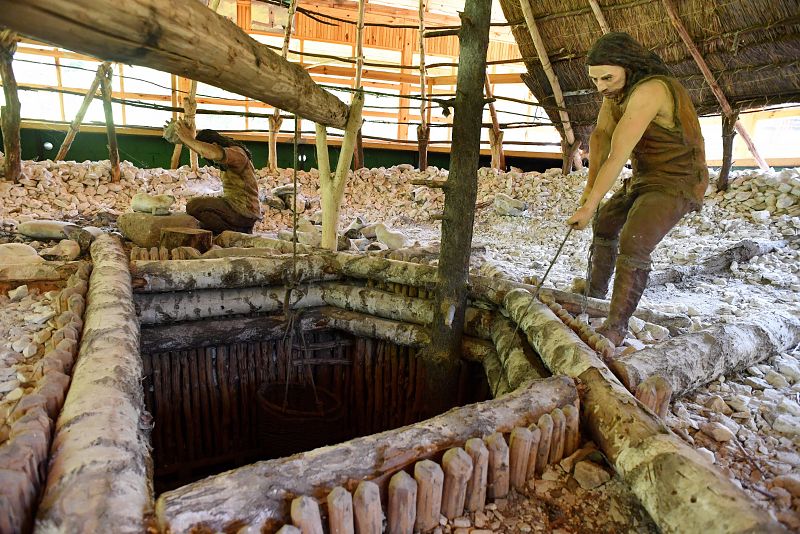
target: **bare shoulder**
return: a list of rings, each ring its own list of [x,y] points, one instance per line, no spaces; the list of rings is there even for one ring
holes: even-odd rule
[[[638,101],[640,102],[649,101],[652,103],[653,98],[660,102],[667,102],[671,99],[671,95],[666,83],[662,80],[657,78],[644,81],[634,88],[630,96],[630,102]]]

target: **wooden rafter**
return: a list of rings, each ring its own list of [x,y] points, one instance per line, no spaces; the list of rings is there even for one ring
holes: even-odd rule
[[[599,4],[596,0],[588,0],[595,17],[599,24],[603,33],[605,34],[611,31],[610,27]]]
[[[107,63],[102,63],[98,68],[94,80],[86,92],[84,99],[69,127],[68,131],[56,156],[54,159],[57,161],[65,159],[68,152],[74,139],[77,134],[86,112],[95,95],[104,75]]]
[[[706,82],[719,103],[723,114],[729,117],[733,116],[734,112],[724,93],[711,72],[705,60],[700,53],[682,22],[672,0],[661,0],[673,26],[698,66]],[[763,171],[770,167],[758,152],[752,139],[738,119],[735,123],[736,132],[740,135],[750,151],[758,165]]]

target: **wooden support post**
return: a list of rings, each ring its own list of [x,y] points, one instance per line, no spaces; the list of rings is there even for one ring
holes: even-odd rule
[[[270,172],[277,172],[278,168],[277,161],[277,136],[283,121],[281,117],[281,110],[276,106],[273,115],[269,118],[268,151],[268,168]],[[287,13],[287,22],[284,33],[284,38],[281,57],[285,60],[287,59],[294,17],[296,10],[297,0],[290,0]]]
[[[566,422],[565,417],[561,409],[555,409],[551,414],[553,422],[553,430],[552,434],[549,461],[550,464],[556,464],[563,458],[564,448],[564,443],[566,428]]]
[[[388,492],[388,534],[413,534],[416,517],[417,489],[417,482],[409,474],[404,471],[399,471],[390,480]]]
[[[196,101],[197,81],[192,79],[190,86],[189,95],[183,99],[184,117],[191,130],[192,136],[196,135],[196,113],[197,105]],[[190,168],[194,170],[198,170],[198,155],[195,151],[190,149],[189,151],[190,159]]]
[[[380,489],[376,483],[369,481],[362,481],[358,486],[353,497],[353,503],[356,531],[360,534],[381,534],[382,530],[382,514],[380,498]]]
[[[111,170],[111,181],[116,183],[120,181],[120,164],[111,99],[112,91],[111,81],[113,73],[110,64],[106,62],[100,86],[103,102],[107,134],[108,139],[109,159]]]
[[[419,76],[420,88],[420,123],[417,128],[418,151],[419,155],[418,168],[423,171],[427,169],[427,158],[430,133],[425,114],[427,102],[424,98],[426,97],[426,77],[425,54],[425,23],[424,19],[427,9],[426,0],[419,0],[418,8],[419,20],[418,38],[419,56],[419,68],[420,72]]]
[[[70,125],[65,138],[54,160],[64,160],[78,131],[89,106],[95,96],[102,79],[104,71],[110,65],[107,62],[102,64],[98,67],[96,75],[85,96],[83,101]]]
[[[353,89],[361,89],[362,85],[362,76],[364,59],[363,44],[365,6],[366,0],[359,0],[358,5],[358,15],[356,27],[356,41],[355,46],[356,66],[356,70]],[[361,126],[359,125],[355,140],[355,147],[353,157],[353,170],[364,167],[364,161],[363,142]]]
[[[364,152],[362,132],[362,128],[359,128],[356,138],[356,143],[353,158],[353,171],[364,167]]]
[[[542,64],[544,72],[551,86],[555,103],[559,108],[558,113],[561,125],[557,124],[557,129],[562,133],[563,145],[568,148],[564,152],[564,166],[565,174],[570,170],[573,155],[569,153],[569,149],[575,144],[576,140],[571,125],[568,113],[565,108],[565,102],[558,78],[552,68],[544,41],[538,29],[529,0],[520,0],[520,5],[532,40]]]
[[[710,89],[719,102],[723,116],[734,116],[734,112],[725,95],[700,52],[697,48],[681,20],[672,0],[661,0],[673,26],[696,63]],[[736,120],[735,125],[736,130],[741,136],[758,165],[763,171],[770,167],[756,149],[754,142],[740,122]]]
[[[529,481],[534,481],[537,471],[537,462],[539,446],[541,439],[541,430],[535,424],[530,426],[531,434],[531,441],[527,467],[526,478]]]
[[[326,127],[318,123],[315,123],[315,128],[316,132],[315,141],[318,171],[320,176],[320,183],[331,180],[330,162],[327,141],[327,134]]]
[[[232,22],[212,12],[198,0],[115,2],[113,12],[103,0],[34,0],[28,1],[0,0],[0,23],[28,36],[100,58],[141,65],[194,79],[278,107],[307,119],[341,129],[347,122],[348,108],[342,101],[316,84],[302,66],[286,61],[266,46],[254,40]],[[213,35],[214,39],[188,39],[187,35]]]
[[[731,116],[723,114],[721,118],[722,122],[722,163],[716,185],[717,191],[727,191],[729,176],[732,165],[732,159],[734,140],[736,134],[735,125],[738,121],[738,113],[734,112]]]
[[[580,430],[579,411],[574,405],[568,405],[562,409],[565,419],[565,431],[564,452],[563,456],[567,457],[574,453],[578,448],[580,444]]]
[[[500,128],[496,110],[493,102],[489,102],[489,109],[492,123],[492,127],[489,131],[489,136],[491,152],[491,167],[500,170],[505,170],[505,160],[502,146],[504,133]],[[493,99],[493,93],[488,72],[484,81],[485,87],[485,91],[487,99]]]
[[[3,171],[4,179],[13,182],[18,182],[21,174],[20,116],[20,103],[17,91],[17,85],[12,66],[13,57],[18,39],[17,34],[9,30],[1,30],[0,35],[0,78],[2,79],[5,104],[0,111],[0,120],[4,144],[4,166]]]
[[[465,445],[465,452],[470,456],[473,466],[472,474],[467,485],[465,507],[468,512],[482,511],[485,505],[488,479],[488,462],[489,452],[481,438],[470,438]]]
[[[600,26],[603,33],[605,34],[611,32],[610,27],[605,17],[597,0],[588,0],[592,10]]]
[[[540,437],[536,463],[536,474],[541,475],[549,461],[553,432],[553,421],[552,417],[549,413],[541,415],[537,425],[540,432]]]
[[[472,474],[473,466],[471,457],[461,448],[456,447],[448,450],[444,455],[442,461],[442,466],[444,473],[444,479],[441,514],[451,520],[462,515],[465,507],[467,484]]]
[[[431,460],[424,460],[416,463],[414,471],[414,477],[418,484],[417,503],[417,510],[415,528],[423,532],[430,530],[439,525],[439,519],[441,508],[444,474],[440,466]]]
[[[528,428],[522,427],[517,427],[512,432],[510,438],[510,483],[513,488],[520,490],[526,485],[529,458],[533,439],[532,433]]]
[[[488,460],[488,483],[487,494],[488,498],[493,499],[505,498],[509,491],[510,476],[509,467],[509,448],[501,432],[496,432],[485,439],[486,446],[489,453]]]
[[[341,486],[337,486],[328,494],[327,499],[328,521],[330,534],[354,534],[353,500],[351,494]]]
[[[300,529],[303,534],[323,534],[321,518],[318,504],[312,497],[302,496],[294,499],[291,504],[291,517],[294,525]]]
[[[431,358],[426,361],[426,376],[429,404],[428,409],[435,414],[445,409],[457,388],[458,352],[463,331],[466,302],[469,261],[476,201],[482,113],[484,102],[483,89],[489,33],[489,23],[491,3],[480,0],[467,0],[461,17],[460,50],[453,132],[453,142],[449,180],[451,187],[447,189],[442,227],[442,242],[436,291],[434,320],[431,327],[432,341],[429,351]]]

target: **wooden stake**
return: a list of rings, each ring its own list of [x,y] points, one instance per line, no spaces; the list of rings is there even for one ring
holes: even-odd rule
[[[462,515],[465,507],[467,485],[472,475],[473,465],[471,457],[461,448],[452,448],[445,453],[442,460],[442,465],[444,473],[444,481],[441,513],[450,520]]]
[[[510,439],[510,483],[513,488],[520,490],[526,486],[527,475],[529,459],[533,438],[532,433],[528,428],[522,427],[517,427],[512,431]]]
[[[491,151],[491,167],[500,170],[505,170],[505,160],[502,146],[504,133],[500,128],[494,103],[490,101],[489,108],[492,123],[492,127],[489,131],[489,136]],[[484,81],[485,91],[487,99],[493,99],[493,93],[488,72]]]
[[[561,409],[556,408],[551,414],[553,422],[553,427],[552,438],[549,457],[549,464],[557,464],[563,457],[564,449],[564,443],[566,426],[565,417]]]
[[[489,452],[481,438],[470,438],[465,445],[465,451],[471,458],[473,465],[473,471],[467,485],[465,507],[468,512],[482,511],[485,505],[488,479],[488,462]]]
[[[727,191],[729,176],[732,165],[732,159],[734,139],[736,132],[735,125],[738,121],[738,112],[730,116],[722,114],[722,164],[719,173],[716,185],[717,191]]]
[[[420,86],[420,95],[422,98],[420,101],[420,124],[417,128],[418,151],[419,155],[418,168],[423,171],[427,169],[427,155],[430,132],[427,123],[425,113],[427,103],[424,99],[426,95],[426,77],[425,54],[425,22],[426,0],[419,0],[418,9],[419,20],[418,39],[420,70],[419,80]]]
[[[502,434],[497,432],[484,439],[489,453],[488,462],[488,489],[487,494],[488,498],[493,499],[505,498],[509,491],[509,449]]]
[[[424,460],[416,463],[414,471],[414,477],[418,484],[417,503],[417,510],[415,528],[423,532],[430,530],[439,525],[439,518],[441,511],[443,484],[444,474],[440,466],[431,460]]]
[[[388,534],[413,534],[416,517],[417,489],[417,482],[409,474],[404,471],[400,471],[391,478],[389,485],[388,494],[389,503],[388,506]]]
[[[58,161],[64,160],[79,129],[88,108],[95,96],[106,68],[110,67],[110,63],[106,62],[101,64],[97,70],[96,75],[89,88],[79,109],[70,125],[65,138],[55,158]]]
[[[526,476],[527,481],[534,481],[537,470],[537,461],[539,445],[541,440],[541,431],[535,424],[530,426],[531,434],[531,441]]]
[[[553,432],[553,420],[550,414],[543,414],[538,421],[538,427],[540,431],[540,440],[537,454],[536,469],[536,474],[541,475],[549,461],[550,451]]]
[[[100,87],[103,98],[103,103],[108,140],[109,158],[111,169],[111,181],[116,183],[120,181],[120,175],[119,156],[116,137],[111,99],[112,90],[111,81],[113,73],[110,64],[106,64],[103,74]]]
[[[672,0],[661,0],[673,26],[696,63],[710,89],[719,102],[723,116],[734,117],[734,111],[731,106],[713,74],[688,33],[681,20]],[[764,171],[770,167],[758,152],[752,139],[739,120],[734,122],[736,130],[741,136],[759,167]]]
[[[300,529],[303,534],[323,534],[322,524],[320,514],[319,507],[316,501],[310,497],[304,496],[294,498],[291,504],[291,517],[294,525]]]
[[[380,499],[380,489],[376,483],[369,481],[362,481],[358,486],[353,497],[353,503],[356,531],[360,534],[381,534],[382,528],[382,515]]]
[[[567,457],[574,453],[578,448],[580,444],[580,422],[578,409],[572,405],[567,405],[562,409],[565,419],[565,429],[564,452],[563,456]]]
[[[559,109],[560,124],[558,129],[562,134],[566,147],[572,147],[575,143],[575,137],[571,125],[568,113],[565,108],[565,102],[558,78],[555,73],[550,62],[546,47],[535,20],[529,0],[520,0],[520,5],[532,40],[542,64],[543,69],[552,89],[555,102]],[[565,168],[569,168],[571,155],[564,152],[565,164]]]
[[[328,518],[330,534],[354,534],[353,500],[351,494],[341,486],[337,486],[328,494],[327,498]]]
[[[17,34],[9,30],[1,30],[0,35],[0,78],[2,79],[5,104],[0,111],[2,115],[0,122],[2,130],[4,145],[4,179],[13,182],[18,182],[21,174],[20,116],[20,102],[18,97],[17,86],[12,66],[13,56],[16,50],[16,44],[18,40]]]

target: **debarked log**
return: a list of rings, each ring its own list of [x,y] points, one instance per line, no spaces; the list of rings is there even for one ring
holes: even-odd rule
[[[21,285],[28,285],[29,289],[37,288],[45,292],[63,287],[68,279],[85,262],[79,261],[64,262],[56,261],[47,261],[42,263],[30,264],[16,264],[0,266],[0,292],[4,293]]]
[[[35,530],[42,532],[103,532],[140,533],[146,530],[145,519],[152,510],[151,461],[149,450],[149,426],[143,424],[142,360],[139,354],[139,329],[133,306],[128,261],[119,239],[103,234],[90,245],[94,268],[90,278],[82,341],[70,388],[56,426],[46,487],[38,511]]]
[[[677,437],[651,412],[647,410],[634,398],[590,349],[543,304],[535,300],[529,292],[518,289],[505,294],[505,306],[552,373],[561,373],[577,378],[582,385],[582,420],[605,455],[641,502],[663,532],[782,532],[780,524],[708,461]]]
[[[297,257],[296,263],[290,255],[271,258],[228,258],[200,260],[140,261],[133,261],[130,266],[133,287],[140,293],[194,290],[216,288],[238,288],[280,284],[292,281],[295,268],[297,275],[296,282],[329,280],[338,278],[335,265],[331,263],[330,258],[324,255],[305,255]]]
[[[499,313],[495,313],[491,328],[491,336],[497,352],[507,383],[511,390],[515,389],[528,380],[546,377],[550,374],[523,338],[521,333],[510,320]]]
[[[785,313],[774,312],[749,318],[745,322],[736,324],[718,324],[704,330],[677,337],[622,357],[611,363],[611,368],[624,385],[632,392],[648,377],[658,375],[665,379],[672,386],[673,396],[681,396],[725,374],[746,368],[768,358],[793,348],[800,344],[800,320]]]
[[[289,458],[260,462],[201,480],[162,494],[156,503],[156,518],[160,530],[183,534],[201,526],[211,531],[222,531],[235,524],[263,525],[270,532],[288,519],[290,501],[297,495],[311,496],[322,502],[328,492],[338,485],[353,490],[360,480],[373,480],[387,486],[391,474],[413,464],[419,459],[454,446],[461,446],[470,438],[498,432],[509,432],[517,426],[527,426],[555,408],[572,404],[577,398],[577,391],[572,380],[565,377],[554,377],[532,383],[502,398],[454,409],[428,420],[401,428],[296,455]]]

